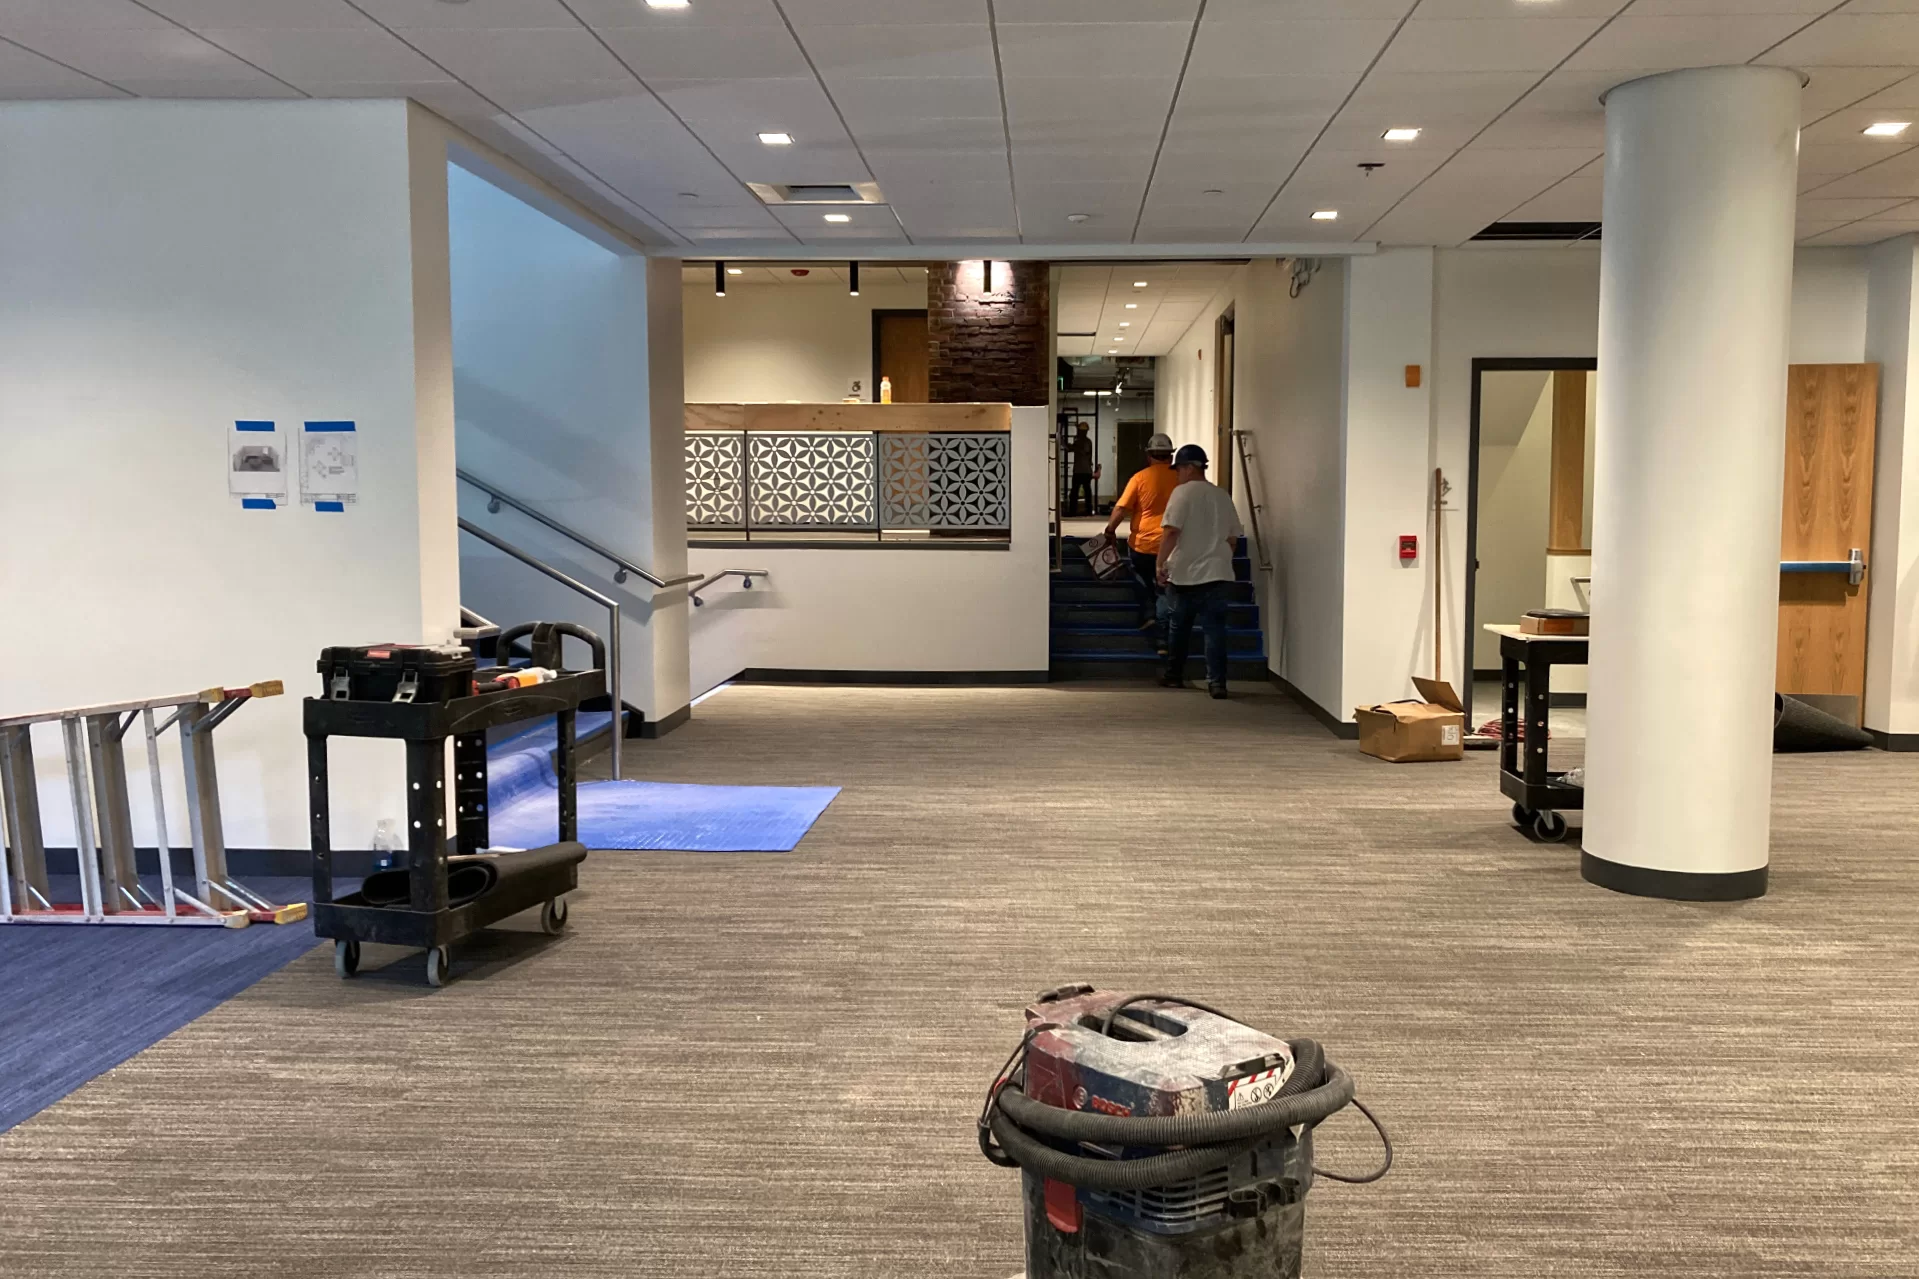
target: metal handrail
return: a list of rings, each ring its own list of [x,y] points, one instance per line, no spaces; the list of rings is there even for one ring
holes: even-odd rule
[[[699,581],[699,574],[690,574],[665,580],[606,547],[563,524],[462,469],[456,469],[456,477],[489,495],[488,511],[497,514],[502,505],[509,506],[586,549],[614,563],[617,567],[612,580],[623,584],[630,575],[636,575],[656,588],[664,589]]]
[[[618,601],[583,583],[522,549],[491,534],[464,518],[459,518],[459,528],[576,592],[600,604],[608,610],[610,632],[607,638],[607,689],[612,712],[611,739],[612,775],[616,781],[623,777],[624,706],[620,681],[622,644],[621,607]]]
[[[690,589],[688,594],[695,607],[703,607],[704,601],[700,599],[701,592],[725,578],[731,576],[741,576],[743,589],[751,589],[754,577],[766,577],[771,575],[767,570],[740,569],[734,568],[721,570],[706,577]]]
[[[1259,494],[1260,484],[1253,451],[1249,446],[1250,432],[1236,429],[1232,432],[1240,464],[1240,473],[1246,477],[1248,503],[1251,517],[1249,521],[1262,572],[1271,572],[1272,566],[1263,538],[1261,523],[1264,506]]]

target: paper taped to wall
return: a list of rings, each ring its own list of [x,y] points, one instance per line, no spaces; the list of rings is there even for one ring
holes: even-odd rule
[[[306,421],[302,436],[301,500],[315,505],[316,510],[339,512],[343,505],[356,502],[358,494],[357,432],[353,421]]]
[[[284,449],[274,422],[262,420],[236,420],[229,431],[228,462],[228,492],[246,509],[274,509],[286,497],[287,485]]]

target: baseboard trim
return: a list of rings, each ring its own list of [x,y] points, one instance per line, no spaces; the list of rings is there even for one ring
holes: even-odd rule
[[[1919,752],[1919,734],[1905,733],[1895,734],[1869,728],[1865,730],[1872,738],[1875,748],[1889,752]]]
[[[1621,864],[1581,851],[1581,876],[1588,882],[1624,894],[1680,901],[1715,902],[1745,900],[1764,896],[1768,887],[1768,866],[1740,872],[1704,873],[1655,869]]]
[[[1049,682],[1049,670],[956,671],[909,671],[889,670],[877,671],[770,668],[747,668],[733,679],[737,683],[786,684],[966,685],[1009,685]]]
[[[1585,708],[1587,704],[1587,694],[1583,692],[1550,692],[1549,697],[1549,706],[1553,708]]]
[[[691,718],[691,706],[687,705],[658,719],[642,719],[639,728],[638,737],[651,740],[662,737],[688,722]]]
[[[1358,724],[1344,721],[1323,707],[1278,673],[1269,670],[1268,675],[1272,683],[1292,699],[1337,738],[1344,740],[1357,740],[1359,733]]]
[[[286,876],[309,877],[312,872],[312,854],[310,849],[229,848],[226,853],[229,873],[242,878],[261,876]],[[332,854],[333,873],[341,877],[362,877],[379,868],[380,859],[395,854],[379,854],[369,850],[336,850]],[[48,873],[58,875],[77,875],[77,862],[74,848],[47,848],[46,857]],[[191,849],[176,848],[169,850],[176,882],[190,891],[193,862]],[[145,847],[135,849],[136,868],[141,875],[158,875],[160,867],[157,848]]]

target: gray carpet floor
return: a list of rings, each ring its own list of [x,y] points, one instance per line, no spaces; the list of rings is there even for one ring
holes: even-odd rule
[[[1068,980],[1193,993],[1273,1032],[1321,1038],[1395,1131],[1399,1166],[1370,1188],[1320,1183],[1308,1201],[1308,1275],[1366,1277],[1886,1276],[1919,1274],[1919,891],[1914,891],[1919,758],[1872,753],[1778,760],[1772,895],[1737,905],[1687,905],[1617,896],[1581,882],[1572,847],[1536,845],[1509,828],[1488,755],[1444,765],[1386,766],[1331,738],[1286,700],[1082,685],[988,690],[732,688],[700,706],[691,725],[629,754],[631,775],[678,781],[839,784],[846,789],[793,854],[601,853],[588,859],[567,935],[549,942],[526,919],[459,954],[454,985],[429,991],[417,955],[370,948],[362,978],[341,983],[321,947],[0,1138],[0,1273],[9,1276],[716,1276],[1004,1279],[1022,1266],[1015,1177],[980,1160],[972,1126],[983,1086],[1020,1031],[1019,1008],[1039,989]],[[1321,1130],[1321,1164],[1362,1170],[1378,1153],[1368,1127],[1349,1113]]]

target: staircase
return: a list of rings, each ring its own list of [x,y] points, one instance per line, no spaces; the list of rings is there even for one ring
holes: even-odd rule
[[[1095,577],[1075,537],[1066,537],[1062,570],[1051,574],[1051,611],[1050,674],[1054,680],[1088,679],[1155,680],[1160,668],[1152,631],[1137,630],[1134,588],[1129,577],[1106,582]],[[1228,621],[1229,679],[1267,681],[1268,671],[1258,610],[1254,598],[1244,537],[1236,547],[1234,563],[1236,582]],[[1185,677],[1202,683],[1205,678],[1203,640],[1196,627]]]

